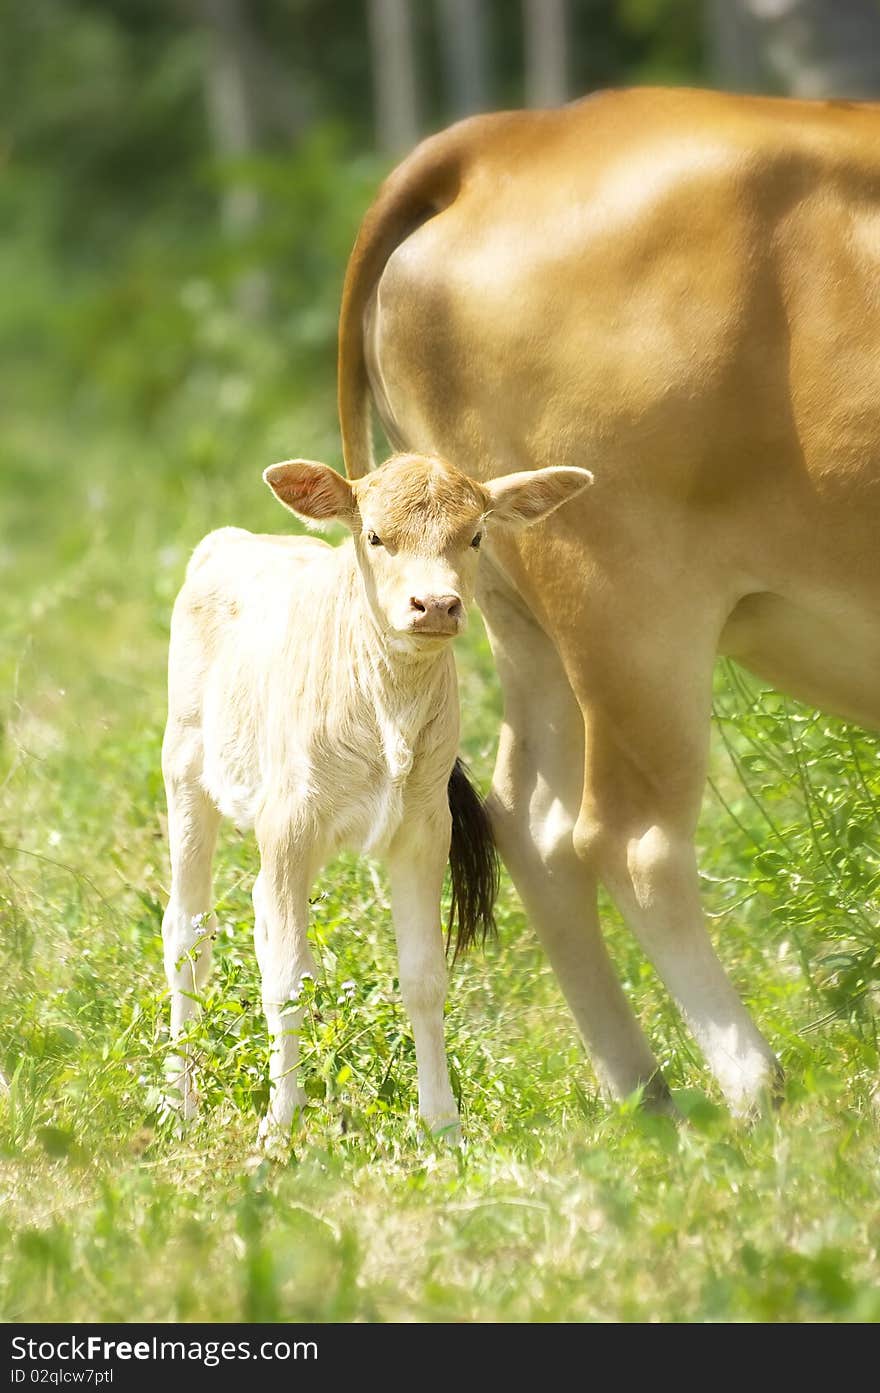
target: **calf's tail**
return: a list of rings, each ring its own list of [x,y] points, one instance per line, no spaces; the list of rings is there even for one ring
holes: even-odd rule
[[[499,887],[499,859],[489,818],[483,803],[470,781],[463,762],[457,758],[448,782],[448,798],[452,819],[451,841],[449,858],[452,889],[446,945],[454,943],[453,961],[479,938],[482,943],[496,932],[494,906]]]

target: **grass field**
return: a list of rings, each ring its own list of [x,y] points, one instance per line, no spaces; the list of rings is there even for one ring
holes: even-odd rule
[[[880,1318],[880,1128],[871,1096],[877,1079],[877,820],[880,786],[876,743],[719,673],[717,745],[700,834],[707,900],[722,958],[788,1069],[787,1104],[779,1116],[746,1130],[729,1122],[688,1037],[642,955],[609,911],[609,936],[620,973],[689,1121],[683,1127],[602,1101],[568,1012],[508,882],[502,888],[499,942],[453,971],[447,1032],[467,1140],[459,1153],[433,1144],[416,1123],[414,1052],[398,996],[386,891],[375,866],[347,858],[324,873],[313,915],[320,974],[303,1028],[308,1111],[286,1165],[270,1165],[253,1153],[258,1113],[265,1102],[267,1049],[249,929],[253,842],[227,830],[218,853],[216,887],[221,932],[198,1042],[205,1115],[181,1140],[159,1117],[166,1009],[159,926],[167,882],[159,756],[168,614],[190,547],[220,522],[281,531],[288,523],[258,479],[264,464],[295,452],[336,457],[330,391],[257,413],[234,378],[211,393],[194,384],[188,408],[129,428],[76,401],[65,415],[19,410],[3,441],[0,614],[3,741],[0,768],[0,1067],[10,1087],[0,1098],[0,1314],[6,1320],[856,1320]],[[478,619],[459,647],[466,753],[484,786],[492,765],[501,701]]]

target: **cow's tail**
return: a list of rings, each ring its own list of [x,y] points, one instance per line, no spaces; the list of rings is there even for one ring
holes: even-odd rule
[[[463,129],[468,123],[462,123],[423,142],[385,181],[363,221],[347,267],[340,314],[338,364],[338,404],[345,465],[349,478],[360,478],[372,468],[371,407],[364,341],[364,313],[392,252],[423,223],[449,206],[455,199],[460,187],[468,142]]]
[[[457,758],[448,782],[448,798],[452,819],[452,829],[449,859],[452,891],[448,924],[447,949],[454,943],[453,961],[479,938],[482,943],[496,931],[494,909],[499,887],[499,861],[491,824],[483,802],[472,785],[462,761]]]

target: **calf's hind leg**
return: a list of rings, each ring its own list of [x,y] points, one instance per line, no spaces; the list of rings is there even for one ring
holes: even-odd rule
[[[435,1132],[443,1133],[450,1140],[458,1140],[458,1111],[450,1083],[444,1036],[443,1016],[447,985],[447,974],[443,936],[440,924],[440,899],[450,842],[450,815],[446,806],[416,830],[405,814],[404,827],[391,846],[388,859],[393,920],[398,952],[398,968],[402,999],[412,1024],[416,1050],[420,1115]]]
[[[304,1105],[307,1097],[298,1082],[299,1034],[303,1011],[296,1005],[304,976],[314,976],[315,963],[308,941],[308,892],[314,874],[312,848],[305,837],[296,833],[296,819],[283,808],[264,808],[256,826],[261,858],[261,870],[254,885],[255,943],[262,984],[262,1000],[270,1037],[270,1094],[268,1110],[260,1126],[260,1139],[265,1145],[287,1141],[296,1110]]]
[[[201,786],[201,742],[169,726],[163,747],[163,771],[167,795],[171,880],[170,898],[163,917],[162,929],[165,971],[171,996],[171,1041],[179,1041],[196,1011],[197,1000],[207,980],[211,966],[213,937],[218,922],[212,911],[213,899],[211,866],[219,822],[219,813]],[[168,1058],[169,1104],[187,1120],[193,1117],[198,1109],[189,1049],[185,1042]]]

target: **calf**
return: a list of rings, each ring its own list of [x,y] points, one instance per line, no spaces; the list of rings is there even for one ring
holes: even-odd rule
[[[447,856],[451,863],[458,950],[490,923],[497,873],[489,825],[456,760],[459,735],[457,688],[450,640],[465,628],[483,531],[516,528],[544,517],[591,481],[581,468],[549,468],[478,483],[439,460],[401,455],[354,484],[324,465],[299,459],[270,467],[263,476],[280,501],[310,524],[342,523],[353,535],[339,548],[311,536],[257,536],[233,527],[212,533],[197,546],[172,617],[169,669],[169,714],[163,747],[172,879],[163,932],[173,1042],[185,1031],[208,975],[216,918],[212,911],[211,860],[221,814],[256,830],[262,865],[253,890],[256,948],[271,1044],[269,1108],[260,1130],[264,1139],[285,1135],[305,1097],[297,1081],[300,984],[315,969],[307,938],[309,889],[320,868],[343,847],[387,856],[402,996],[415,1033],[420,1113],[434,1129],[456,1128],[459,1119],[449,1080],[443,1030],[446,965],[438,908]],[[174,1100],[186,1118],[196,1110],[192,1070],[183,1041],[172,1062]]]

